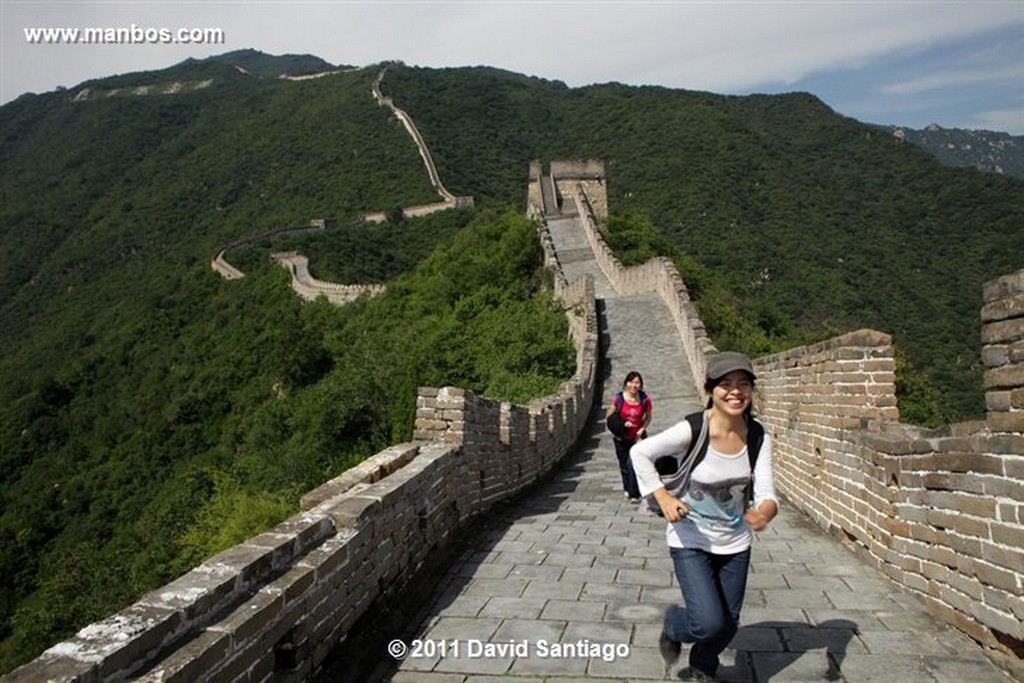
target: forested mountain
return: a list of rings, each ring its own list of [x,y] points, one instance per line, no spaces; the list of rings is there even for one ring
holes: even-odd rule
[[[393,441],[410,438],[416,386],[454,384],[497,398],[520,401],[549,392],[574,370],[563,317],[551,306],[532,226],[521,217],[530,159],[599,158],[605,161],[611,210],[608,238],[627,262],[662,252],[677,260],[719,347],[762,353],[865,326],[891,331],[901,354],[901,409],[907,419],[929,423],[982,415],[978,316],[981,282],[1019,268],[1024,247],[1024,183],[1009,177],[943,167],[927,153],[878,129],[837,115],[811,95],[741,97],[613,84],[578,88],[490,68],[424,69],[391,64],[381,89],[416,120],[449,191],[474,197],[479,208],[377,226],[350,225],[358,214],[436,201],[417,151],[401,124],[370,98],[370,85],[380,69],[338,69],[309,56],[277,58],[246,51],[157,71],[99,79],[70,90],[21,98],[0,108],[0,566],[3,576],[0,664],[5,671],[89,621],[104,616],[220,549],[293,512],[298,495]],[[388,283],[386,295],[341,308],[300,302],[266,254],[279,248],[301,249],[322,280]],[[297,237],[237,254],[245,279],[223,282],[208,265],[219,244],[319,217],[338,217],[341,228],[313,237]],[[331,75],[304,81],[278,78],[323,71]]]

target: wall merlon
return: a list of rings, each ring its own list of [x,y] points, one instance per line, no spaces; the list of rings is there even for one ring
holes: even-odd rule
[[[357,495],[347,495],[333,501],[327,511],[338,528],[349,528],[358,529],[372,522],[376,512],[382,505],[376,497]]]
[[[1024,294],[1024,268],[1014,273],[1005,275],[987,282],[983,287],[983,300],[985,303],[997,300],[1017,296]]]
[[[259,591],[230,613],[227,617],[208,627],[206,631],[221,632],[231,636],[231,649],[241,649],[246,642],[258,636],[280,613],[284,605],[284,598],[281,592],[264,589]]]

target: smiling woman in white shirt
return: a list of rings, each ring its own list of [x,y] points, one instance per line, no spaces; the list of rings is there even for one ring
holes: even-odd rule
[[[753,532],[763,530],[777,514],[778,505],[773,482],[771,438],[752,414],[752,401],[756,377],[749,358],[737,352],[721,352],[709,358],[704,389],[709,396],[707,408],[660,433],[636,443],[630,452],[641,495],[650,496],[652,507],[667,520],[666,538],[686,607],[674,605],[667,609],[659,647],[668,667],[678,659],[682,643],[691,643],[689,663],[693,680],[715,681],[720,656],[737,631],[745,592]]]

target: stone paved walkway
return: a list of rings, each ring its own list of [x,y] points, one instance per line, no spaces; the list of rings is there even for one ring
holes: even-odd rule
[[[623,498],[611,438],[601,424],[607,400],[629,369],[640,370],[654,402],[653,431],[660,431],[700,404],[666,310],[655,296],[617,296],[596,266],[573,218],[556,218],[549,223],[570,281],[584,272],[595,277],[597,296],[603,300],[602,335],[606,353],[604,401],[579,449],[548,483],[489,522],[478,537],[466,539],[466,550],[432,595],[422,595],[421,617],[406,629],[405,639],[419,638],[419,650],[385,675],[396,683],[489,683],[509,680],[546,682],[679,680],[686,675],[686,646],[679,663],[666,670],[656,645],[665,606],[681,601],[664,540],[664,522],[640,513]],[[969,682],[1009,682],[974,642],[931,617],[914,598],[878,573],[783,502],[779,516],[755,541],[749,585],[739,633],[724,655],[720,676],[724,681]]]

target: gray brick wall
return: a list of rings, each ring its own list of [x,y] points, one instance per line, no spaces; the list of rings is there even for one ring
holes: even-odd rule
[[[986,365],[988,420],[928,430],[899,423],[895,389],[895,361],[890,336],[866,329],[817,344],[756,360],[762,416],[774,438],[777,485],[790,501],[880,570],[921,597],[929,610],[989,647],[1011,653],[1024,642],[1024,573],[1024,410],[1022,404],[1024,329],[1024,270],[985,285],[981,355]]]

